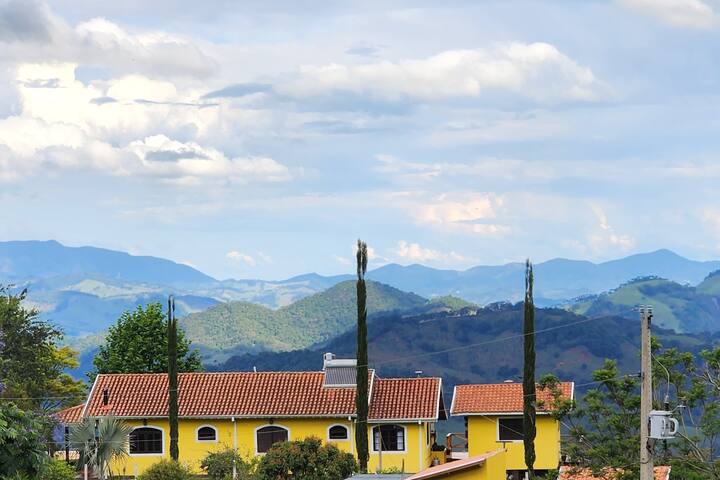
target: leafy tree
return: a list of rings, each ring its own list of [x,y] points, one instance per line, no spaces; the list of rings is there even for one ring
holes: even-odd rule
[[[258,459],[254,457],[247,461],[235,450],[231,448],[227,448],[223,450],[209,453],[202,461],[200,466],[207,474],[209,480],[227,480],[232,478],[233,464],[236,469],[238,480],[253,480],[255,471],[257,467]]]
[[[38,319],[39,313],[36,309],[23,307],[26,296],[25,290],[18,295],[10,293],[7,287],[0,286],[0,396],[16,398],[28,398],[17,402],[20,407],[35,409],[39,408],[48,409],[79,403],[84,393],[84,385],[76,381],[63,371],[78,366],[76,353],[67,347],[60,347],[56,344],[62,339],[62,332],[47,322]]]
[[[6,477],[25,476],[37,478],[42,471],[48,458],[44,448],[46,439],[45,434],[48,429],[48,418],[35,413],[22,411],[18,406],[11,402],[0,401],[0,478]]]
[[[144,308],[140,306],[133,312],[125,311],[114,326],[110,327],[107,338],[93,361],[95,370],[87,375],[93,380],[98,373],[166,373],[168,368],[168,326],[160,304],[153,303]],[[177,333],[177,345],[178,371],[183,372],[199,371],[202,366],[197,350],[190,351],[190,341],[186,340],[183,332],[180,328]]]
[[[523,333],[524,331],[524,359],[523,382],[523,438],[525,461],[528,471],[528,477],[532,480],[534,476],[534,464],[536,457],[535,449],[536,425],[536,412],[535,408],[536,398],[535,371],[535,333],[533,287],[533,273],[532,264],[527,259],[526,266]]]
[[[292,479],[313,480],[342,480],[348,477],[357,470],[357,465],[352,455],[341,451],[334,445],[325,445],[317,438],[311,437],[301,441],[283,442],[275,444],[265,455],[259,463],[257,476],[258,480],[288,480]]]
[[[138,480],[189,480],[194,477],[188,468],[174,460],[161,460],[150,467],[142,474],[138,478]]]
[[[75,480],[76,476],[74,468],[63,460],[52,459],[47,465],[39,479],[42,480]]]
[[[79,465],[88,465],[103,480],[110,475],[109,466],[112,460],[123,457],[127,455],[127,438],[132,430],[126,424],[112,416],[106,416],[96,420],[86,418],[81,422],[72,426],[70,432],[70,442],[80,453]]]
[[[369,455],[368,446],[368,428],[367,424],[368,414],[368,356],[367,333],[367,291],[364,277],[367,269],[367,244],[358,239],[356,259],[357,263],[357,344],[356,395],[356,407],[357,421],[355,435],[360,472],[366,472]]]
[[[178,370],[177,359],[178,339],[177,320],[174,315],[175,303],[171,297],[168,301],[168,331],[167,335],[168,353],[168,403],[169,419],[170,441],[170,455],[172,460],[178,461],[179,457],[178,438]]]

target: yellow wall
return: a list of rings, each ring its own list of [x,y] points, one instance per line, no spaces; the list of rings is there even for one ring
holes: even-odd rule
[[[380,467],[380,454],[373,449],[372,434],[372,428],[379,424],[371,424],[369,427],[369,446],[370,452],[368,466],[368,471],[372,472],[393,470],[398,471],[403,471],[407,473],[414,473],[426,469],[431,465],[432,459],[431,445],[427,441],[427,430],[431,426],[427,423],[416,423],[402,424],[405,428],[405,452],[382,452],[382,470]]]
[[[210,452],[233,447],[233,422],[227,419],[214,419],[200,420],[180,419],[179,424],[179,442],[180,462],[189,466],[194,472],[201,473],[200,462]],[[383,469],[395,468],[400,470],[404,466],[406,472],[416,472],[428,467],[431,461],[430,447],[427,443],[426,429],[428,424],[404,424],[406,431],[406,449],[404,453],[384,452],[382,456]],[[312,436],[318,437],[325,442],[329,442],[327,430],[332,425],[338,424],[345,425],[349,430],[349,439],[330,441],[344,451],[355,454],[354,439],[354,424],[346,419],[335,419],[316,418],[312,419],[275,419],[272,424],[289,429],[289,440],[299,440]],[[161,428],[164,433],[164,453],[160,455],[131,455],[113,462],[111,469],[114,474],[131,475],[140,474],[151,465],[163,458],[169,458],[169,428],[167,419],[156,420],[148,419],[147,426]],[[269,425],[269,420],[238,419],[236,423],[238,450],[243,456],[249,457],[256,454],[255,433],[257,428]],[[214,426],[217,431],[217,442],[197,442],[196,437],[197,428],[204,425]],[[378,467],[378,454],[372,451],[372,425],[370,425],[369,434],[370,457],[369,470],[374,472]],[[141,427],[144,423],[139,420],[125,420],[130,427]]]
[[[504,442],[498,441],[498,428],[497,423],[498,417],[480,416],[468,416],[468,450],[469,456],[479,455],[505,447],[507,451],[506,460],[506,470],[524,470],[526,467],[524,459],[524,449],[522,441]],[[554,469],[558,467],[560,455],[560,427],[558,421],[547,415],[538,415],[537,420],[537,434],[535,442],[536,460],[534,467],[539,470]]]

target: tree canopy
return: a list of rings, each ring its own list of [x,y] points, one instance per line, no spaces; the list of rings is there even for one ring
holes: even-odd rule
[[[8,287],[0,287],[0,397],[14,398],[19,407],[34,409],[41,408],[50,410],[62,406],[74,405],[79,402],[84,394],[84,385],[74,379],[64,371],[78,366],[76,352],[67,347],[62,347],[57,344],[62,338],[62,332],[48,322],[40,320],[38,310],[25,307],[26,290],[19,294],[13,294]]]
[[[139,305],[135,311],[125,311],[114,326],[110,327],[107,337],[93,361],[95,367],[94,371],[88,374],[92,381],[98,373],[166,373],[168,369],[168,326],[166,317],[160,303],[151,303],[144,308]],[[191,372],[201,370],[201,363],[198,351],[190,349],[190,341],[186,339],[183,330],[177,329],[177,363],[179,372]]]

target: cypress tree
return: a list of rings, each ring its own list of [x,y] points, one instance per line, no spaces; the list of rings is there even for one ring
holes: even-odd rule
[[[534,479],[534,464],[536,457],[534,441],[536,436],[536,408],[535,359],[535,335],[534,314],[533,287],[533,269],[529,258],[526,262],[525,289],[524,310],[524,360],[523,383],[523,439],[525,459],[529,480]]]
[[[179,457],[178,438],[178,380],[177,357],[177,321],[174,314],[174,300],[171,295],[168,301],[168,395],[169,401],[168,406],[170,438],[170,455],[173,460],[177,461]]]
[[[366,472],[369,455],[368,444],[368,427],[367,423],[368,413],[368,362],[367,339],[367,309],[366,305],[367,295],[366,286],[364,277],[367,269],[367,244],[358,239],[356,259],[357,259],[357,282],[356,286],[357,294],[357,350],[356,355],[357,359],[356,380],[356,413],[357,411],[355,438],[357,450],[359,468],[360,472]]]

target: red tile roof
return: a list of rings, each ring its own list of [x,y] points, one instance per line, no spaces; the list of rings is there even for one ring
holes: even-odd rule
[[[523,396],[522,383],[502,383],[500,384],[489,384],[459,385],[455,387],[451,409],[451,415],[493,414],[498,413],[521,413],[523,409]],[[538,407],[538,412],[548,411],[552,398],[549,389],[541,389],[538,385],[537,393],[538,402],[542,401],[543,405]],[[561,382],[560,388],[564,399],[573,399],[574,382]]]
[[[417,378],[376,379],[373,386],[369,409],[369,420],[384,419],[436,419],[444,415],[444,405],[441,405],[442,399],[441,379],[433,377],[421,377]]]
[[[81,404],[76,406],[70,407],[60,411],[56,412],[54,415],[61,424],[70,424],[77,423],[80,421],[84,404]]]
[[[476,456],[470,457],[466,459],[458,460],[428,468],[409,477],[405,480],[421,480],[438,477],[484,464],[486,460],[504,451],[502,450],[495,451]]]
[[[558,480],[616,480],[621,477],[622,469],[608,468],[594,476],[590,468],[581,468],[565,466],[561,466]],[[654,480],[669,480],[670,478],[671,466],[656,466],[653,471],[654,475]]]
[[[224,373],[179,373],[179,416],[184,417],[346,417],[355,415],[355,387],[323,387],[324,372],[228,372]],[[119,417],[166,417],[168,403],[166,374],[100,374],[92,390],[84,414],[90,416],[102,416],[111,413]],[[423,378],[396,380],[380,380],[371,372],[370,420],[436,418],[440,392],[440,379]],[[108,405],[103,404],[103,391],[107,391]]]

